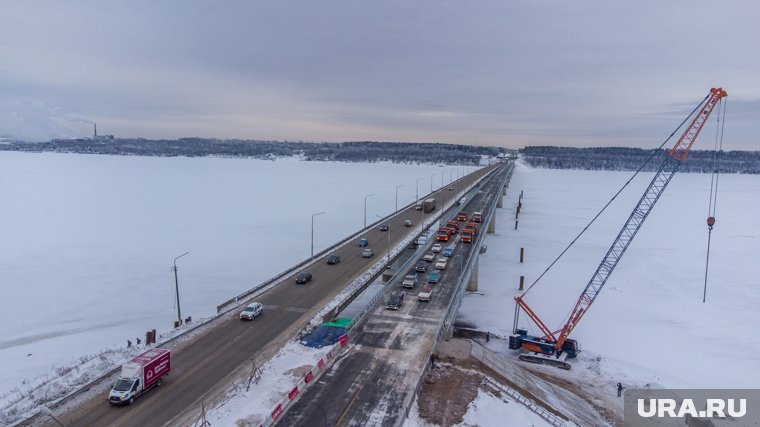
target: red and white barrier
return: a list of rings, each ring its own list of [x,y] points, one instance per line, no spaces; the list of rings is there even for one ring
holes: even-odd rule
[[[292,401],[300,394],[304,391],[307,385],[314,381],[317,377],[331,366],[337,358],[337,355],[348,345],[348,334],[343,334],[338,341],[326,355],[318,360],[316,366],[312,366],[311,368],[288,393],[273,409],[267,419],[258,427],[267,427],[273,424],[278,417],[283,414]]]

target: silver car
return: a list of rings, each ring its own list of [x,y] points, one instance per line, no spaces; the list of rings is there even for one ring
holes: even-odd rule
[[[240,313],[239,318],[242,320],[252,320],[257,317],[263,313],[263,305],[258,302],[254,302],[250,304]]]

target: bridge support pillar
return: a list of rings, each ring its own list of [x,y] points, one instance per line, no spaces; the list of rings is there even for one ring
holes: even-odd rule
[[[495,211],[492,215],[488,225],[487,232],[489,234],[494,234],[495,232],[495,215],[496,217]]]
[[[466,290],[469,291],[477,291],[478,289],[478,281],[479,259],[479,255],[474,255],[478,257],[475,262],[472,271],[471,277]]]
[[[507,193],[507,184],[505,183],[503,187],[503,190],[502,195],[506,195]]]
[[[503,206],[503,200],[504,196],[505,195],[501,194],[498,199],[496,207],[498,208],[502,208]]]

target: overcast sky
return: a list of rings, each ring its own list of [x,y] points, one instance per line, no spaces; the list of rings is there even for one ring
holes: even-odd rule
[[[530,145],[627,146],[656,147],[713,86],[723,86],[729,93],[724,148],[757,150],[760,121],[760,1],[476,1],[228,1],[0,1],[0,136],[32,140],[91,135],[89,121],[98,122],[99,132],[126,137],[209,137],[324,141],[369,140],[442,142],[519,147]],[[697,148],[710,148],[713,135]]]

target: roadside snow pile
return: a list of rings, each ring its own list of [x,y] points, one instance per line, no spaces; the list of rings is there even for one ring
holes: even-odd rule
[[[256,372],[252,366],[251,377],[239,381],[223,400],[221,404],[207,412],[207,419],[212,425],[235,426],[243,427],[248,426],[258,426],[271,416],[273,410],[304,377],[309,371],[316,369],[319,359],[325,359],[329,352],[337,353],[336,346],[325,347],[318,349],[307,347],[295,342],[289,342],[276,355],[260,367],[260,372]]]

